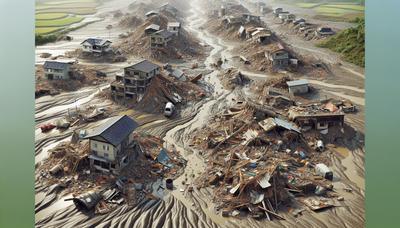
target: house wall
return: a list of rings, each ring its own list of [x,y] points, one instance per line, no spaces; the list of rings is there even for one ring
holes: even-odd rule
[[[309,88],[308,85],[300,85],[298,86],[293,86],[289,87],[289,93],[294,94],[303,94],[308,93]]]
[[[96,156],[104,158],[111,161],[115,161],[117,154],[121,149],[121,148],[119,145],[117,148],[112,145],[107,143],[94,140],[90,140],[90,148],[91,152],[95,154]]]
[[[46,78],[50,80],[52,76],[52,80],[64,80],[69,79],[69,74],[70,68],[69,66],[64,70],[48,69],[44,69],[44,73]]]
[[[167,31],[168,31],[175,34],[175,35],[178,34],[179,34],[180,27],[179,29],[179,27],[169,26],[167,27]]]

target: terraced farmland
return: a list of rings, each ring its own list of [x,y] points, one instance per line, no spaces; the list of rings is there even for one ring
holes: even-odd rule
[[[85,15],[90,15],[96,13],[96,7],[100,4],[98,0],[60,0],[52,1],[48,0],[48,1],[41,2],[36,4],[36,20],[35,24],[36,28],[35,33],[41,35],[45,35],[50,34],[64,30],[68,28],[72,25],[80,22],[85,19]]]

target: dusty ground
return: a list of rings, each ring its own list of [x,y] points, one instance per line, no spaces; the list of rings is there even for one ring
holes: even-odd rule
[[[204,77],[202,82],[212,95],[198,103],[189,105],[185,113],[192,114],[182,118],[171,120],[158,115],[144,113],[134,110],[129,110],[129,115],[135,118],[141,125],[140,131],[163,137],[166,142],[166,148],[174,146],[188,162],[185,172],[174,182],[177,189],[165,192],[164,199],[144,201],[135,207],[123,206],[108,214],[96,216],[79,212],[70,201],[62,201],[66,196],[54,194],[46,196],[47,186],[36,185],[36,202],[49,201],[49,206],[35,214],[36,227],[56,227],[60,226],[71,227],[108,227],[112,226],[135,227],[271,227],[363,227],[365,219],[364,210],[364,147],[352,149],[338,148],[331,154],[333,171],[338,175],[339,180],[334,183],[336,191],[346,198],[342,206],[318,213],[307,211],[297,218],[284,213],[285,221],[258,221],[249,218],[241,219],[225,218],[214,212],[209,189],[196,190],[192,193],[181,193],[182,181],[190,177],[197,177],[204,169],[204,162],[198,152],[192,149],[188,142],[196,130],[203,127],[211,116],[241,97],[251,95],[250,87],[245,87],[231,91],[225,90],[217,76],[223,70],[232,66],[239,67],[232,59],[235,54],[231,52],[234,46],[200,28],[206,19],[207,8],[198,1],[193,1],[191,11],[187,11],[190,16],[187,20],[187,30],[212,49],[202,68],[211,72]],[[35,160],[37,164],[47,157],[47,151],[72,135],[71,129],[64,132],[53,131],[43,135],[38,128],[40,124],[55,120],[66,114],[68,109],[88,105],[111,108],[117,113],[125,113],[126,109],[119,107],[97,95],[101,89],[107,89],[107,85],[95,87],[90,87],[74,92],[64,93],[51,97],[43,97],[36,100]],[[347,63],[332,70],[336,73],[323,81],[317,80],[311,82],[315,88],[321,88],[320,96],[336,96],[349,99],[360,106],[360,112],[347,116],[345,121],[360,131],[357,138],[363,144],[364,120],[364,77],[361,71]],[[331,52],[315,48],[311,44],[303,43],[294,37],[287,42],[312,55],[317,55],[326,61],[332,61]],[[38,48],[37,53],[50,49],[54,52],[64,51],[74,46],[62,42]],[[275,75],[239,70],[257,83]],[[76,30],[73,34],[86,33],[104,31],[105,24],[94,24],[88,29]],[[120,9],[125,10],[130,1],[115,0],[107,6],[112,10]],[[210,64],[215,62],[218,58],[229,59],[220,70],[210,68]],[[354,190],[350,193],[343,191],[344,185],[351,187]],[[115,70],[122,65],[112,65],[110,71]],[[91,127],[99,123],[91,123],[84,127]]]

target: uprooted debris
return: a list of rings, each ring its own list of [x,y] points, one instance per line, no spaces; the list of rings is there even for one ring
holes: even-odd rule
[[[53,149],[49,150],[49,156],[39,168],[38,182],[48,185],[62,184],[64,190],[61,194],[66,195],[72,194],[72,198],[66,200],[73,200],[76,205],[81,209],[88,210],[95,210],[95,212],[100,214],[108,212],[113,209],[119,204],[126,203],[130,205],[134,205],[146,197],[154,198],[153,193],[153,186],[157,179],[162,178],[176,179],[182,172],[187,163],[176,150],[166,150],[163,146],[163,140],[159,138],[143,134],[139,135],[135,134],[134,139],[140,146],[141,153],[125,167],[121,171],[119,175],[108,173],[104,173],[92,170],[90,166],[89,156],[91,152],[89,148],[89,142],[82,139],[75,143],[67,142],[60,143]],[[94,199],[88,201],[85,199],[89,197]]]
[[[180,27],[179,35],[174,35],[170,41],[163,47],[151,48],[150,35],[145,32],[146,29],[153,24],[159,26],[159,30],[167,29],[168,22],[177,21],[177,18],[169,14],[160,11],[159,15],[148,18],[136,28],[135,32],[130,33],[127,37],[122,39],[123,40],[116,45],[124,54],[129,55],[135,54],[136,55],[141,55],[142,57],[155,59],[166,63],[172,59],[177,59],[197,57],[203,55],[203,48],[195,38],[187,32],[184,28]]]
[[[165,77],[161,75],[157,75],[151,79],[151,81],[144,94],[136,100],[130,99],[126,99],[125,102],[130,105],[136,108],[149,113],[162,113],[166,103],[171,102],[175,105],[184,104],[190,101],[194,101],[200,99],[204,97],[205,93],[203,89],[197,85],[191,82],[185,81],[181,81],[177,79],[169,77],[170,78]]]
[[[235,88],[237,86],[244,86],[251,82],[251,79],[250,79],[235,68],[230,68],[218,75],[221,79],[221,81],[224,87],[231,90]]]
[[[288,119],[287,114],[283,115],[278,114],[278,110],[267,106],[263,109],[251,103],[241,103],[216,116],[201,130],[198,135],[193,138],[192,142],[198,150],[202,150],[208,164],[207,169],[204,173],[196,182],[201,187],[212,187],[214,191],[214,201],[224,216],[235,216],[239,214],[248,214],[255,218],[280,219],[285,219],[278,214],[280,209],[294,207],[293,202],[297,197],[306,207],[316,211],[333,206],[338,196],[333,190],[332,180],[333,174],[325,164],[329,164],[330,159],[325,152],[318,151],[311,145],[318,144],[318,134],[310,134],[304,135],[299,127]],[[278,82],[270,84],[281,84]],[[342,134],[336,132],[331,134]]]
[[[53,95],[57,94],[62,91],[74,91],[85,86],[89,86],[98,85],[107,81],[106,77],[99,77],[98,70],[95,68],[77,64],[74,64],[71,68],[70,78],[65,80],[49,80],[45,77],[43,67],[38,65],[36,69],[35,97],[37,98],[44,95]]]

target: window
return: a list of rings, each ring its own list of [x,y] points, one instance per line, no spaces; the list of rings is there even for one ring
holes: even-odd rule
[[[104,144],[103,146],[103,150],[106,150],[106,146]]]
[[[94,145],[94,148],[97,148],[97,143],[92,144]]]
[[[107,147],[107,151],[109,151],[109,145],[105,146]]]
[[[108,153],[104,153],[104,157],[107,158],[109,157],[109,154]]]
[[[97,156],[98,154],[98,152],[94,150],[93,149],[92,153]]]

